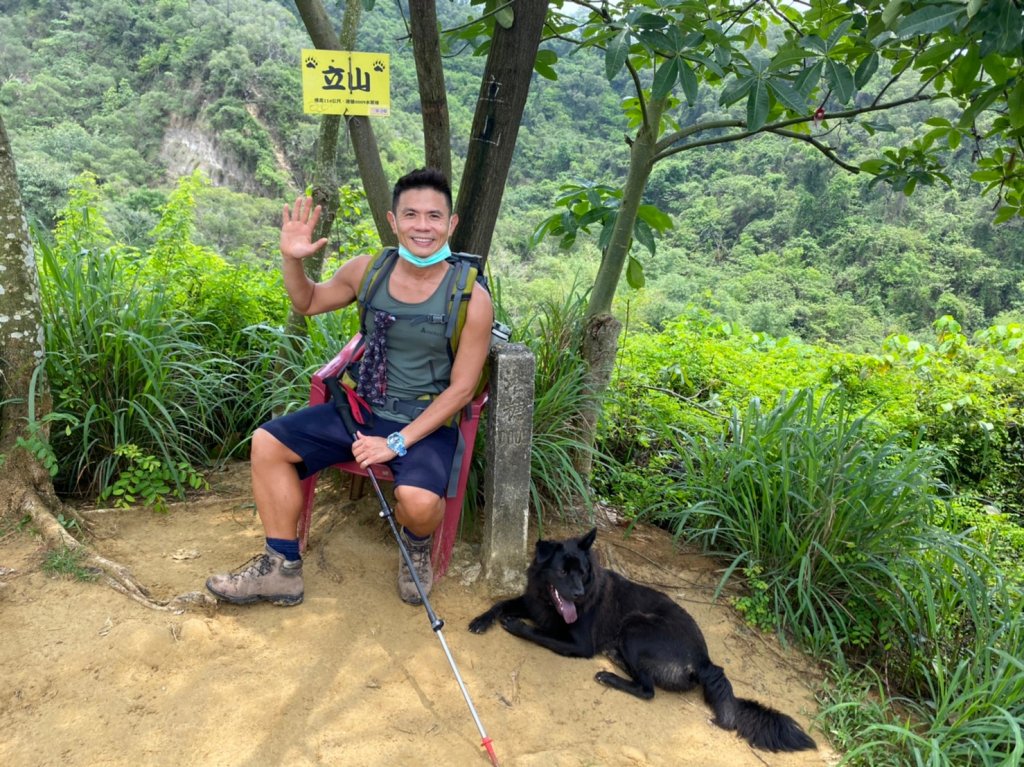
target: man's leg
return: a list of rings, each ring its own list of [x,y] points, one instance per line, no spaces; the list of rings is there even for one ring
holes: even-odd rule
[[[258,513],[267,537],[288,540],[297,539],[297,528],[303,502],[301,484],[296,466],[302,458],[265,429],[259,427],[253,435],[250,460],[253,494]]]
[[[396,502],[395,519],[401,526],[401,534],[411,557],[418,578],[425,594],[429,594],[432,587],[433,575],[431,560],[432,535],[443,519],[445,508],[445,499],[433,492],[423,488],[406,485],[397,485],[394,490]],[[403,558],[400,552],[398,587],[400,598],[407,603],[417,605],[422,601]]]
[[[303,597],[302,563],[298,553],[297,525],[302,509],[301,482],[295,466],[302,458],[265,429],[259,428],[252,436],[251,469],[254,500],[267,540],[265,551],[234,573],[215,575],[207,580],[207,588],[219,598],[237,604],[245,604],[263,600],[286,606],[301,604]]]

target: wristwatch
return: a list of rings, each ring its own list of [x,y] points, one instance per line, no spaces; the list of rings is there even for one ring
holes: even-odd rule
[[[386,439],[386,445],[391,450],[399,457],[405,456],[407,452],[404,436],[399,432],[392,432]]]

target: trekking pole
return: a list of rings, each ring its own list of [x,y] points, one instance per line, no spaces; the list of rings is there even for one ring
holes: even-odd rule
[[[366,470],[381,507],[380,516],[386,519],[398,544],[402,557],[408,569],[426,612],[432,628],[440,643],[481,737],[481,745],[487,752],[494,767],[499,767],[491,738],[487,735],[442,632],[444,622],[435,613],[421,584],[409,552],[401,536],[391,507],[385,497],[371,466],[367,466]],[[347,405],[347,399],[341,391],[337,378],[331,377],[324,380],[335,404],[336,408],[351,436],[355,439],[358,428]]]

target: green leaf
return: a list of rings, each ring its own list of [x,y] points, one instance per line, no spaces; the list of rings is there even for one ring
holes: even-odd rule
[[[1009,69],[1006,62],[1002,57],[995,54],[990,54],[983,58],[981,64],[987,74],[991,77],[994,84],[1002,86],[1009,77]]]
[[[612,39],[607,48],[605,58],[605,67],[607,79],[612,80],[624,66],[628,55],[630,42],[629,39],[629,30],[625,27]]]
[[[673,228],[672,218],[667,214],[654,205],[647,204],[639,205],[638,212],[638,218],[646,223],[653,229],[660,232],[663,232]]]
[[[750,91],[747,102],[747,130],[756,131],[763,127],[770,110],[770,100],[768,88],[764,81],[758,79]]]
[[[698,96],[699,81],[695,73],[689,64],[685,60],[680,60],[679,77],[686,100],[689,105],[696,103]]]
[[[662,55],[667,56],[677,52],[670,36],[659,30],[642,30],[637,36],[639,41],[652,53],[656,52]]]
[[[993,86],[979,95],[975,95],[971,104],[963,113],[958,122],[958,126],[962,128],[967,128],[972,127],[979,114],[986,109],[1001,95],[1003,86],[1001,83]]]
[[[885,8],[882,14],[882,23],[887,28],[891,28],[895,20],[898,16],[906,0],[891,0]]]
[[[849,103],[855,90],[853,76],[849,69],[845,65],[827,58],[825,62],[827,78],[832,89],[838,100],[844,104]]]
[[[1016,130],[1024,126],[1024,80],[1018,82],[1009,95],[1007,101],[1009,119],[1012,128]]]
[[[905,39],[919,35],[935,33],[953,24],[965,12],[962,5],[944,5],[928,5],[905,16],[894,26],[894,31],[898,37]]]
[[[776,78],[768,81],[768,86],[777,101],[784,105],[789,110],[797,114],[804,114],[807,110],[807,100],[787,81]]]
[[[644,29],[662,29],[668,25],[668,21],[662,16],[645,12],[636,17],[633,22],[636,27]]]
[[[727,46],[716,46],[714,50],[714,58],[718,65],[724,69],[726,67],[732,62],[732,50]]]
[[[606,249],[612,237],[617,216],[613,215],[606,220],[598,237],[598,247],[603,251]]]
[[[862,171],[875,175],[879,174],[887,165],[886,161],[879,159],[873,159],[862,162],[859,166]]]
[[[1024,215],[1024,209],[1015,208],[1010,206],[1004,206],[999,208],[993,220],[995,224],[1003,223],[1009,220],[1019,214]]]
[[[868,83],[877,70],[879,65],[879,56],[877,52],[873,52],[862,61],[857,68],[854,77],[854,83],[857,89],[861,89]]]
[[[719,100],[720,106],[728,106],[740,100],[748,94],[754,82],[755,78],[749,74],[745,76],[738,77],[727,85],[722,91]]]
[[[630,256],[628,262],[626,272],[627,283],[634,289],[640,289],[644,287],[645,283],[645,277],[642,265],[635,257]]]
[[[663,100],[671,93],[673,88],[679,77],[679,59],[674,57],[664,61],[655,73],[653,81],[651,94],[653,100]]]
[[[817,35],[806,35],[798,41],[805,49],[812,50],[823,54],[827,52],[827,49],[825,41]]]
[[[688,60],[695,62],[709,71],[719,78],[725,78],[725,70],[716,63],[713,59],[696,53],[689,53],[684,57]]]
[[[509,4],[510,5],[505,5],[497,10],[494,15],[496,21],[503,29],[510,29],[514,23],[514,15],[513,6]]]
[[[965,53],[953,62],[951,69],[955,91],[959,93],[965,93],[974,85],[981,66],[981,61],[977,45],[971,44]]]
[[[805,69],[798,74],[794,82],[794,88],[807,99],[817,85],[820,78],[824,63],[821,60],[812,66]]]
[[[634,238],[646,248],[652,256],[656,253],[656,244],[654,232],[644,221],[637,219],[634,224]]]

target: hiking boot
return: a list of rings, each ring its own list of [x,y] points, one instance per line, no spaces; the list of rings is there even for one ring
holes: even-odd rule
[[[403,530],[399,533],[409,553],[417,576],[423,589],[424,594],[429,595],[432,586],[433,576],[431,557],[432,538],[428,538],[422,541],[412,541]],[[398,591],[400,598],[405,602],[412,605],[421,605],[422,600],[400,550],[399,557]]]
[[[256,556],[233,573],[214,575],[207,579],[206,588],[219,599],[235,604],[248,604],[260,600],[283,606],[299,605],[303,600],[302,560],[288,561],[283,556],[267,546],[264,553]]]

